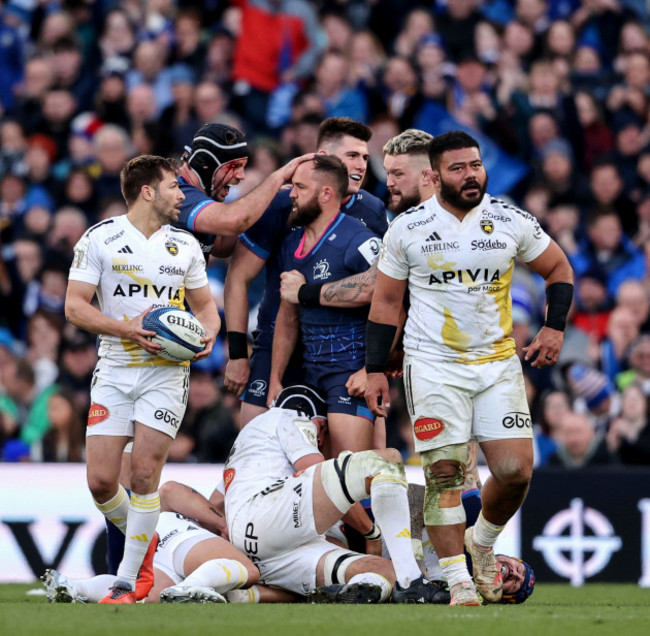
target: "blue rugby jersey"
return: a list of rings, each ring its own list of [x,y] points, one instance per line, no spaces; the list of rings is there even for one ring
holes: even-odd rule
[[[379,255],[381,240],[357,219],[338,213],[314,247],[305,254],[301,254],[304,237],[304,230],[292,232],[282,245],[280,260],[283,271],[295,269],[303,273],[308,283],[327,283],[367,270]],[[354,372],[362,366],[365,354],[365,332],[368,307],[346,309],[322,307],[299,307],[300,321],[305,360],[307,365],[318,364],[327,365],[327,371],[333,373]]]
[[[177,222],[173,224],[174,226],[188,231],[192,233],[200,244],[204,256],[207,261],[212,250],[216,235],[194,231],[194,223],[200,211],[210,204],[215,203],[215,200],[208,196],[199,188],[190,184],[184,178],[180,177],[178,179],[180,189],[184,193],[186,198],[181,205],[179,218]]]

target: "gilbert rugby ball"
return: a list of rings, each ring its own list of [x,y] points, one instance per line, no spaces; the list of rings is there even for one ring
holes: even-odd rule
[[[190,313],[184,310],[172,307],[165,307],[152,310],[144,317],[142,325],[143,329],[156,332],[156,335],[150,339],[154,342],[161,345],[162,349],[158,355],[171,361],[178,362],[192,360],[196,354],[204,349],[205,345],[200,341],[205,335],[205,331],[199,321]]]

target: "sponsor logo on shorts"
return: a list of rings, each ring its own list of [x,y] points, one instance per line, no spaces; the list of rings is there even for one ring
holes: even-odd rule
[[[245,553],[255,564],[261,560],[257,555],[259,549],[258,544],[259,536],[255,534],[254,524],[250,521],[246,526],[243,545]]]
[[[300,502],[295,502],[293,505],[292,515],[294,527],[296,529],[300,527],[300,518],[299,514],[300,508]]]
[[[257,397],[265,397],[267,390],[267,382],[261,379],[257,379],[252,382],[246,392]]]
[[[225,490],[227,491],[235,476],[235,469],[229,468],[231,469],[226,469],[224,472],[224,480]]]
[[[166,409],[157,409],[154,414],[155,419],[163,422],[172,426],[173,428],[178,429],[180,422],[176,415]]]
[[[96,403],[92,403],[89,409],[88,417],[88,421],[87,425],[89,427],[104,421],[109,417],[110,411],[105,407]]]
[[[421,441],[426,441],[435,437],[444,430],[444,424],[440,419],[421,417],[416,420],[414,427],[414,432],[417,439]]]
[[[351,398],[352,397],[346,396],[339,396],[336,401],[340,404],[350,405],[352,403]]]
[[[521,429],[526,428],[531,428],[531,418],[528,412],[509,412],[502,418],[502,425],[507,429],[517,428]]]
[[[174,536],[180,533],[178,529],[173,529],[167,534],[162,538],[159,541],[156,551],[159,551],[167,542],[170,539]]]

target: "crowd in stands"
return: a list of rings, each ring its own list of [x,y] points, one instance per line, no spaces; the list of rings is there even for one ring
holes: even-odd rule
[[[245,181],[229,195],[242,196],[289,158],[314,150],[319,123],[326,117],[345,115],[369,124],[374,131],[365,188],[379,197],[386,197],[382,147],[387,140],[410,126],[434,132],[433,113],[446,112],[452,123],[491,141],[499,159],[506,155],[523,168],[521,177],[505,191],[487,190],[534,214],[568,255],[577,277],[574,305],[558,365],[547,371],[524,365],[536,435],[536,464],[577,468],[589,465],[650,465],[650,267],[650,20],[644,0],[319,0],[118,0],[11,0],[0,3],[0,461],[81,461],[91,376],[96,360],[95,338],[65,323],[63,306],[73,246],[91,224],[126,211],[120,192],[119,171],[127,158],[144,152],[179,157],[199,126],[208,121],[226,122],[246,131],[252,150]],[[223,462],[237,431],[238,399],[219,388],[227,353],[221,341],[210,361],[193,369],[188,412],[170,456],[173,461]],[[544,290],[525,267],[516,267],[513,282],[514,335],[519,353],[543,322]],[[388,443],[410,454],[410,427],[397,382],[388,427]],[[219,299],[228,262],[215,260],[208,267],[215,295]],[[487,173],[496,184],[500,160]],[[260,297],[253,288],[251,307]]]

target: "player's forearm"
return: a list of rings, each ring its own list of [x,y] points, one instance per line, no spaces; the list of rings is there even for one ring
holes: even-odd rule
[[[342,518],[342,520],[363,535],[365,535],[373,529],[374,524],[359,502],[356,502]]]
[[[249,311],[248,286],[247,282],[242,278],[238,276],[231,276],[229,272],[226,278],[224,290],[224,306],[226,329],[233,332],[247,333],[248,329],[248,317]]]
[[[222,510],[220,510],[193,488],[178,482],[170,481],[162,485],[159,489],[161,501],[161,510],[175,512],[197,520],[201,526],[214,533],[221,534],[226,525],[225,517]]]
[[[375,262],[368,270],[325,285],[320,289],[320,304],[324,306],[344,308],[353,308],[368,305],[372,300],[377,278],[377,263]]]
[[[270,380],[280,383],[288,365],[289,361],[297,343],[298,335],[298,317],[297,313],[291,305],[285,301],[282,301],[278,313],[276,320],[272,350],[272,363],[271,367]]]
[[[109,317],[105,315],[98,309],[91,304],[83,300],[67,298],[65,304],[65,316],[67,321],[84,330],[95,334],[110,335],[120,338],[127,338],[127,328],[126,323]]]

